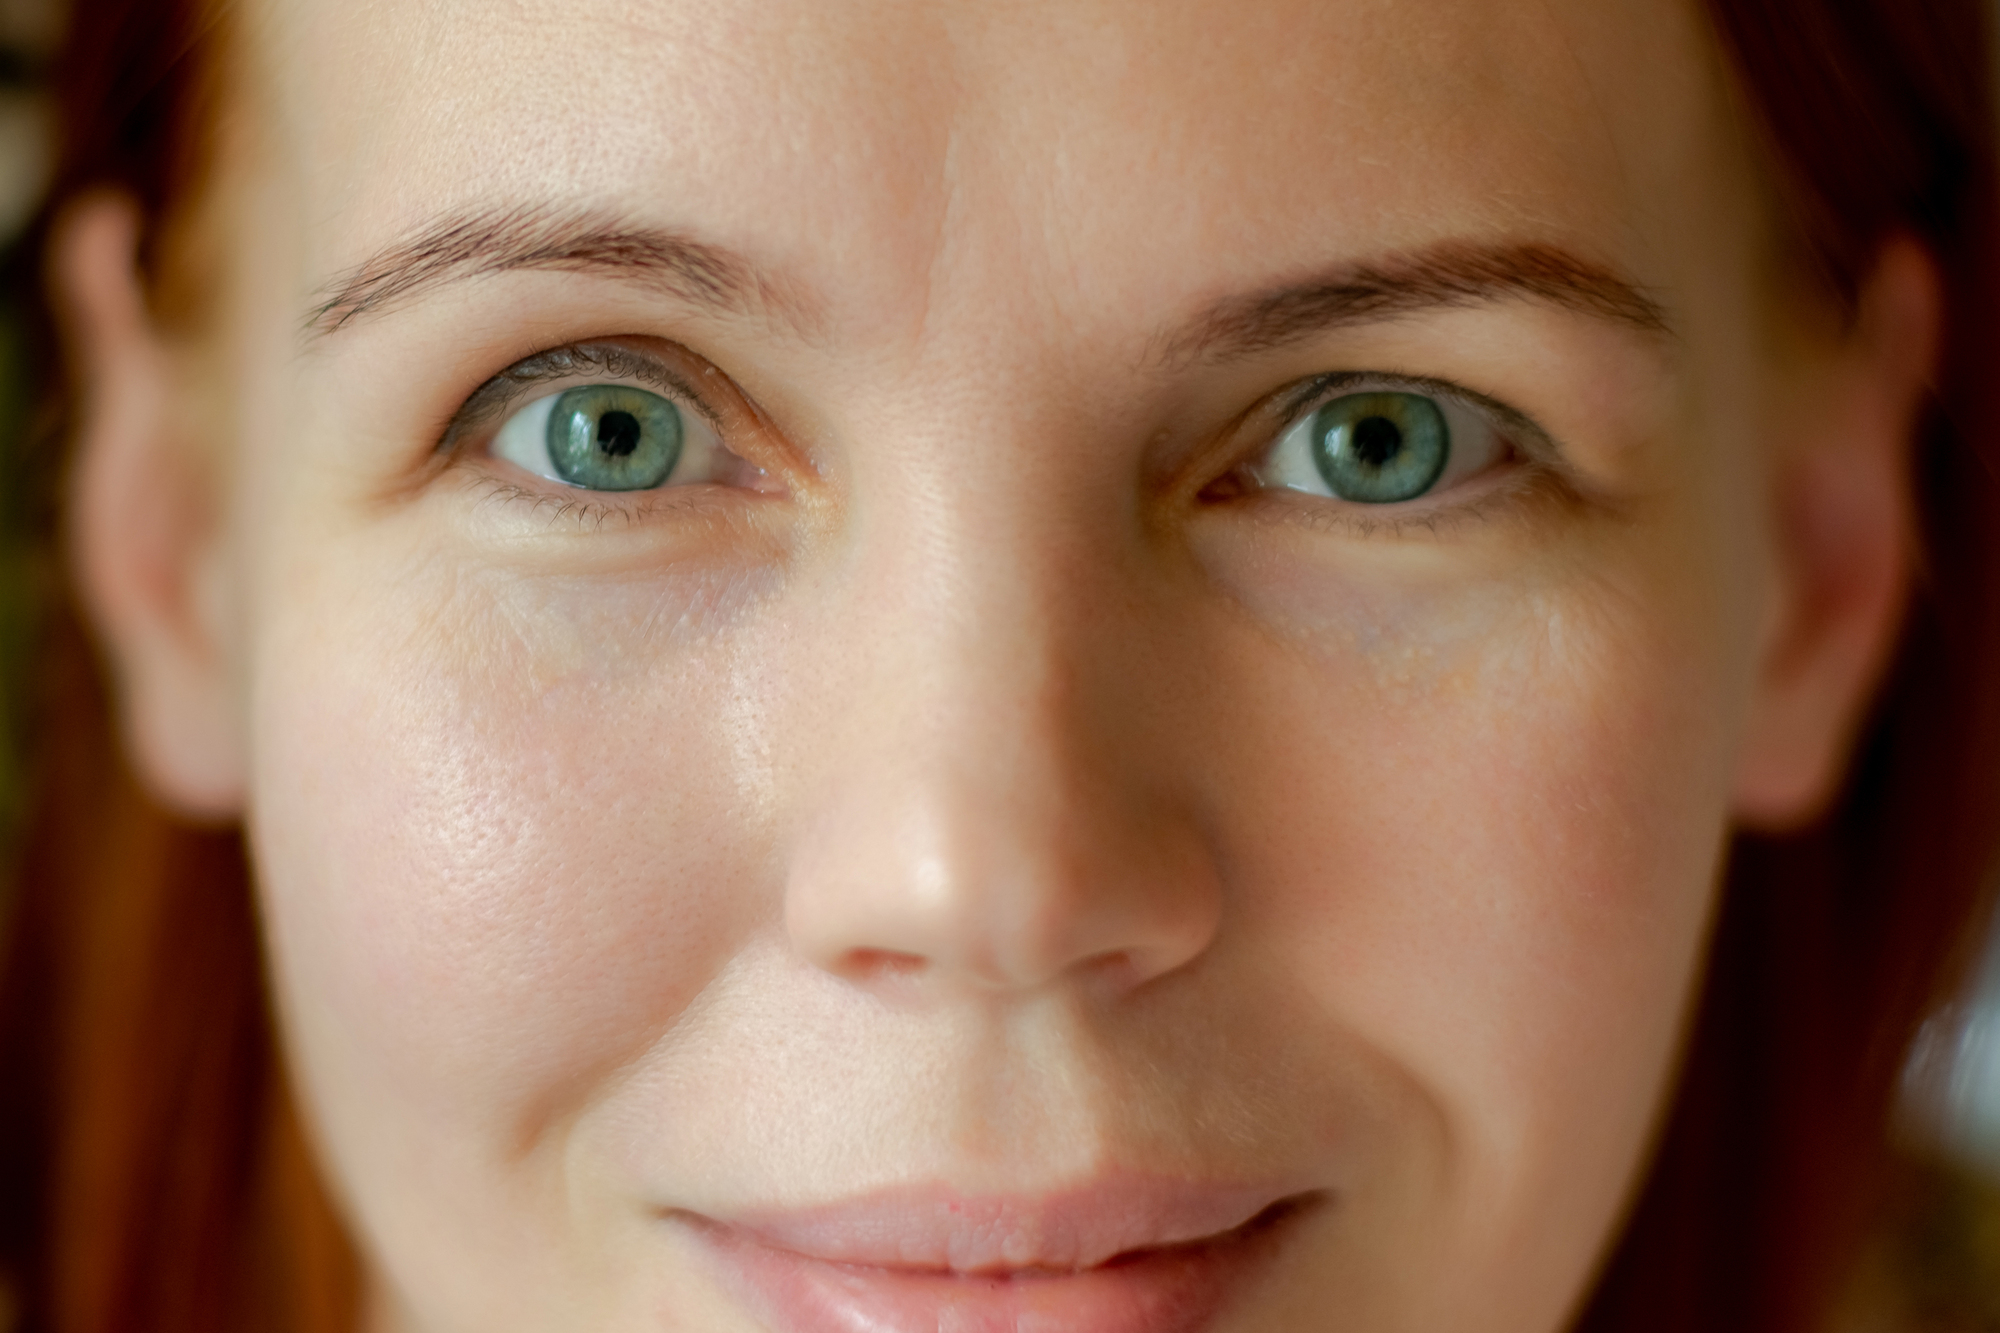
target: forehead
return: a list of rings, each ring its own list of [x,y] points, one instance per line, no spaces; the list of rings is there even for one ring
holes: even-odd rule
[[[1190,297],[1340,258],[1463,239],[1550,240],[1670,288],[1736,152],[1722,81],[1696,6],[1671,0],[862,0],[338,0],[270,0],[253,42],[273,96],[281,162],[307,203],[306,271],[320,278],[451,212],[523,206],[591,209],[690,231],[787,272],[826,275],[853,300],[903,307],[1018,287],[1025,270],[1080,302]]]

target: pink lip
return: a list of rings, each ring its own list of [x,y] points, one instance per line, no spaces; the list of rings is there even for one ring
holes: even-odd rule
[[[1262,1190],[1120,1180],[1058,1195],[1030,1198],[968,1198],[940,1189],[901,1190],[815,1209],[712,1219],[681,1213],[715,1261],[727,1286],[782,1333],[1200,1333],[1276,1247],[1280,1231],[1314,1200]]]

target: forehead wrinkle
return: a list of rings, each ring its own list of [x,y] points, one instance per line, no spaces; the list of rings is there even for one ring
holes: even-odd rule
[[[804,335],[814,322],[808,302],[796,288],[725,250],[672,231],[635,225],[614,215],[564,210],[550,203],[475,208],[442,217],[333,278],[322,288],[304,323],[309,336],[318,337],[337,331],[361,316],[385,311],[431,287],[478,276],[521,270],[583,272],[643,281],[688,304],[735,314],[771,317]]]

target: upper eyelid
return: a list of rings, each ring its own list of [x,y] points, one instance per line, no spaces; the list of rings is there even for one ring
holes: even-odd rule
[[[596,371],[610,379],[636,379],[666,391],[695,409],[720,431],[724,421],[688,379],[660,359],[628,347],[597,343],[573,343],[537,352],[500,371],[475,389],[454,413],[438,447],[441,452],[451,449],[466,432],[511,409],[539,385]]]
[[[1281,419],[1280,435],[1298,423],[1305,413],[1339,391],[1375,386],[1451,399],[1490,420],[1510,443],[1540,462],[1560,463],[1566,455],[1550,434],[1532,418],[1505,403],[1452,382],[1430,377],[1371,371],[1337,371],[1310,377],[1285,395],[1275,414]]]
[[[449,451],[466,431],[512,407],[537,385],[578,375],[583,368],[593,368],[610,377],[640,379],[685,401],[720,430],[724,425],[720,416],[689,380],[660,359],[618,344],[571,343],[537,352],[500,371],[475,389],[455,412],[439,444],[439,452]],[[1492,420],[1511,443],[1543,462],[1562,462],[1565,453],[1544,428],[1516,408],[1452,382],[1431,377],[1375,371],[1335,371],[1312,376],[1285,394],[1275,413],[1281,420],[1280,434],[1292,428],[1316,401],[1344,389],[1379,386],[1452,399]]]

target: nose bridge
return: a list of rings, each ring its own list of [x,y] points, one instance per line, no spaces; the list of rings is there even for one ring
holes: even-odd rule
[[[1133,559],[1114,515],[1081,514],[1044,484],[978,486],[911,485],[907,500],[881,503],[857,531],[853,557],[836,598],[852,699],[822,746],[822,777],[788,874],[785,917],[796,948],[822,967],[862,984],[919,973],[933,985],[1005,990],[1042,986],[1074,972],[1139,982],[1179,966],[1204,950],[1219,917],[1219,893],[1185,794],[1137,742],[1145,675],[1131,660],[1148,635]]]

